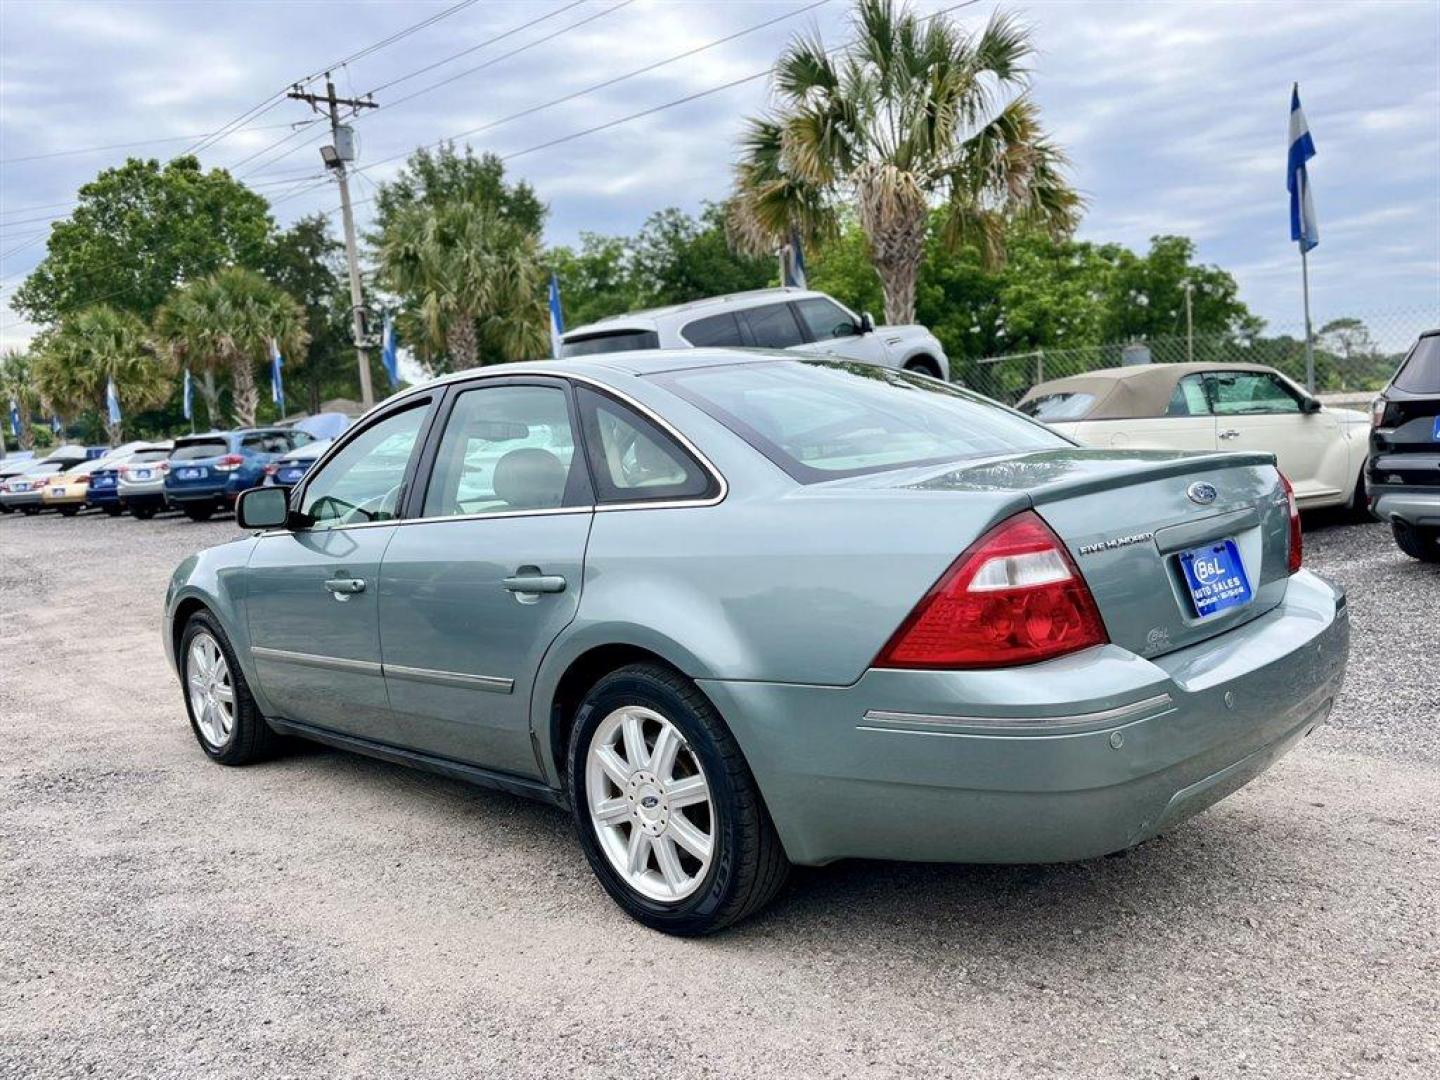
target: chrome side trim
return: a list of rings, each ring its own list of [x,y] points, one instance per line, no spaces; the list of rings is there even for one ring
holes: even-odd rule
[[[1026,733],[1046,733],[1059,729],[1105,728],[1142,718],[1149,719],[1175,710],[1173,700],[1167,692],[1156,696],[1109,709],[1080,714],[1013,717],[987,716],[960,716],[909,713],[880,710],[868,710],[857,730],[893,733],[945,735],[974,731],[989,733],[1008,731]]]
[[[363,674],[383,675],[382,665],[377,662],[326,656],[258,646],[252,646],[250,651],[255,658],[321,669]]]
[[[474,675],[431,669],[389,664],[384,664],[383,669],[386,676],[440,685],[453,686],[505,694],[512,693],[514,684],[514,679],[491,676]]]

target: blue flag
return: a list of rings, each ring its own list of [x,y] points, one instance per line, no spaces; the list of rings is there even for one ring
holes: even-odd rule
[[[18,438],[21,433],[21,420],[17,400],[12,396],[9,403],[9,418],[13,433]]]
[[[798,231],[792,229],[789,242],[782,251],[782,286],[788,287],[807,288],[807,278],[802,244]]]
[[[118,425],[122,422],[122,415],[118,396],[112,376],[107,382],[106,397],[106,405],[109,424]],[[59,419],[54,417],[53,424],[58,432]]]
[[[564,323],[557,275],[553,271],[550,277],[548,300],[552,349],[552,358],[559,358],[561,352],[562,338],[564,331]]]
[[[51,422],[50,425],[52,432],[58,435],[62,433],[63,425],[61,420],[58,415],[52,414]]]
[[[272,402],[276,405],[280,415],[284,415],[286,410],[282,375],[283,359],[276,340],[272,338],[270,342],[271,365]]]
[[[398,349],[392,316],[387,315],[385,320],[382,338],[381,355],[382,364],[387,374],[392,390],[400,385],[400,379],[398,367]]]
[[[188,420],[193,419],[193,389],[191,372],[188,367],[184,370],[183,393],[183,415]]]
[[[1287,168],[1287,188],[1290,198],[1290,219],[1291,239],[1300,245],[1302,252],[1308,252],[1318,244],[1319,235],[1306,163],[1315,156],[1316,150],[1298,96],[1298,82],[1293,86],[1289,125],[1289,146]]]

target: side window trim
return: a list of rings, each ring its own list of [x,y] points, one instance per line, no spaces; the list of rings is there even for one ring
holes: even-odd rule
[[[414,475],[408,476],[401,519],[415,522],[460,520],[466,518],[567,513],[593,510],[595,502],[594,480],[589,470],[588,456],[584,454],[580,417],[573,388],[568,380],[559,377],[518,375],[502,377],[478,377],[448,384],[435,407],[424,435],[420,452],[413,461]],[[447,425],[460,395],[468,391],[515,385],[539,386],[557,388],[565,394],[577,451],[585,458],[585,468],[581,470],[586,490],[576,503],[546,510],[500,511],[470,515],[451,515],[428,518],[423,515],[423,509],[434,472],[434,466]]]
[[[302,505],[311,483],[327,466],[329,462],[353,440],[376,425],[414,408],[426,410],[415,444],[422,449],[427,445],[434,426],[436,407],[440,397],[433,394],[420,393],[395,403],[393,407],[377,413],[350,427],[323,454],[291,492],[289,503],[293,510]],[[328,531],[350,528],[370,527],[376,524],[392,525],[407,518],[417,468],[422,454],[412,450],[402,482],[402,495],[397,503],[395,517],[382,523],[365,522],[346,525],[331,526]]]

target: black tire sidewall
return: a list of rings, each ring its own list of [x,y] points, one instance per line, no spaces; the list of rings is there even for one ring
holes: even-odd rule
[[[185,707],[193,733],[203,752],[212,759],[223,764],[237,764],[249,758],[244,749],[247,740],[244,725],[265,722],[259,716],[230,642],[216,620],[206,612],[198,612],[190,618],[181,636],[177,658],[177,664]],[[234,720],[229,739],[225,745],[217,749],[211,745],[201,732],[190,699],[187,675],[190,646],[195,637],[202,632],[207,634],[218,644],[229,669],[234,700],[233,705]]]
[[[668,683],[631,669],[606,676],[588,694],[577,713],[568,754],[570,802],[578,836],[589,863],[606,890],[626,912],[646,925],[675,934],[706,933],[731,900],[736,887],[741,826],[731,776],[717,746],[713,720],[701,716]],[[624,705],[639,705],[655,710],[678,728],[703,768],[711,794],[712,828],[715,850],[703,884],[685,900],[670,903],[653,900],[634,891],[611,866],[590,821],[586,783],[586,755],[592,736],[605,716]]]

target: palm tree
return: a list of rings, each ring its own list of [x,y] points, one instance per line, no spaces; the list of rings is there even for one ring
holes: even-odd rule
[[[37,389],[49,401],[60,408],[77,410],[97,409],[104,421],[111,446],[122,441],[123,423],[111,423],[107,407],[107,388],[112,382],[123,407],[135,411],[162,404],[172,392],[172,374],[167,365],[155,356],[148,343],[145,326],[138,317],[100,303],[65,316],[59,326],[39,336],[34,372]]]
[[[481,337],[493,343],[507,360],[544,354],[548,348],[544,308],[544,274],[536,235],[477,201],[458,198],[435,203],[418,203],[400,210],[382,234],[378,251],[381,283],[410,302],[428,352],[444,354],[452,371],[472,367],[479,362]]]
[[[267,361],[272,338],[286,355],[299,357],[309,339],[304,309],[297,301],[254,271],[233,266],[183,287],[156,314],[155,335],[173,357],[208,376],[218,370],[228,371],[231,377],[233,414],[238,426],[254,426],[260,397],[255,376],[257,366]],[[213,390],[213,380],[202,378],[202,386],[211,387],[206,399],[213,416],[219,394]]]
[[[15,350],[9,350],[0,357],[0,410],[8,411],[13,401],[19,418],[19,429],[15,432],[20,450],[31,450],[34,446],[34,434],[31,421],[33,411],[42,404],[40,392],[35,380],[32,359],[28,354]]]
[[[980,33],[968,35],[942,16],[925,21],[892,0],[859,0],[854,16],[855,38],[834,57],[816,37],[795,39],[777,62],[774,78],[776,109],[748,122],[730,208],[731,232],[750,251],[770,251],[796,234],[814,242],[834,230],[837,204],[851,202],[870,244],[872,261],[883,286],[887,322],[913,322],[916,284],[932,204],[943,204],[943,240],[951,248],[975,234],[989,264],[1003,260],[1003,226],[1018,217],[1032,220],[1061,235],[1072,230],[1082,203],[1063,178],[1064,155],[1042,132],[1037,105],[1027,94],[1025,62],[1033,50],[1027,30],[1008,15],[995,15]]]

